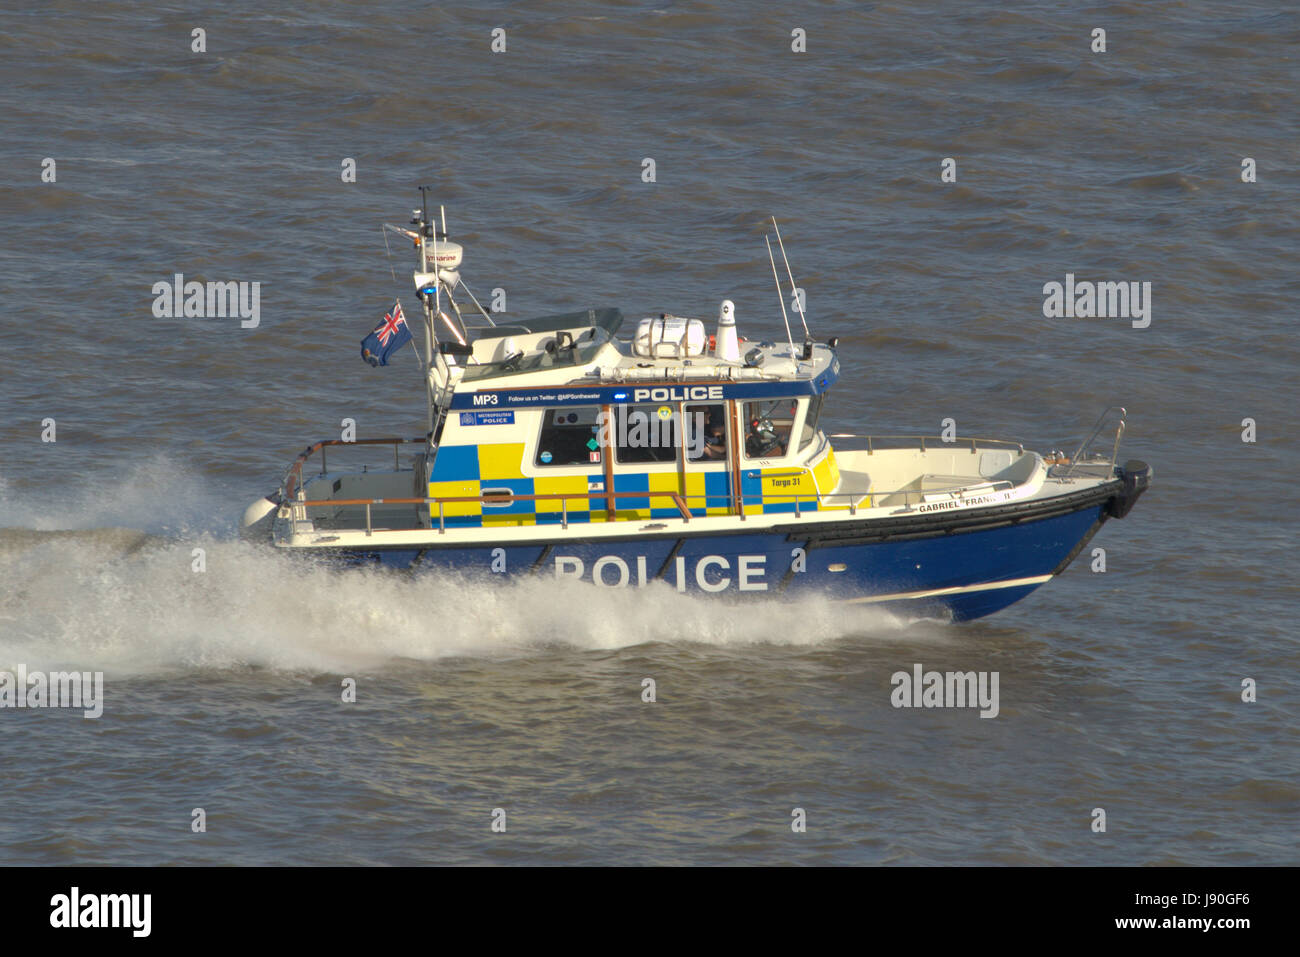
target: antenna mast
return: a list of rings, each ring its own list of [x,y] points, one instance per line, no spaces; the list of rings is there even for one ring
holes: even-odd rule
[[[798,360],[793,343],[792,334],[787,312],[785,307],[784,300],[775,266],[773,253],[771,249],[770,238],[765,236],[765,240],[769,254],[769,258],[778,292],[778,296],[790,346],[790,355],[796,374],[798,370]]]
[[[795,283],[785,251],[775,216],[773,216],[772,220],[791,286],[793,302],[802,322],[806,340],[811,338],[811,336],[804,312],[802,301]]]

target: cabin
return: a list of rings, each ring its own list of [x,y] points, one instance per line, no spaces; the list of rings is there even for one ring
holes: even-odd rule
[[[841,479],[832,446],[818,425],[825,393],[838,376],[838,363],[830,346],[808,342],[796,356],[788,343],[747,343],[744,359],[724,359],[705,341],[699,320],[644,320],[635,340],[616,339],[624,317],[614,308],[546,317],[508,325],[475,328],[468,349],[445,351],[437,373],[440,405],[446,407],[427,457],[421,484],[431,499],[429,523],[440,528],[585,523],[811,511],[859,504],[865,495],[832,499]],[[662,324],[644,335],[646,322]]]

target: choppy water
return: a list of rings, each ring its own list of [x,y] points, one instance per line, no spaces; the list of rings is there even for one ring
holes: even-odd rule
[[[900,5],[556,4],[534,9],[327,2],[280,12],[242,1],[197,14],[186,4],[56,4],[0,14],[0,305],[0,668],[104,670],[105,715],[0,710],[0,860],[10,863],[1293,863],[1299,798],[1293,533],[1297,442],[1297,11],[1275,3],[1120,3],[1063,14],[1055,3]],[[837,430],[934,433],[949,415],[963,432],[1066,446],[1106,404],[1129,407],[1128,453],[1155,464],[1157,484],[1129,518],[1102,531],[1109,571],[1091,575],[1085,563],[994,619],[954,626],[802,601],[728,608],[653,589],[634,594],[336,572],[284,561],[232,538],[243,505],[272,487],[296,452],[353,416],[363,436],[421,432],[420,386],[409,363],[372,371],[356,345],[395,291],[378,224],[403,218],[419,181],[435,184],[476,294],[502,287],[516,316],[600,305],[712,317],[721,297],[736,299],[743,334],[776,336],[781,328],[762,242],[765,216],[778,215],[816,333],[840,336],[845,369],[828,423]],[[918,662],[928,669],[999,671],[1001,715],[892,709],[889,676]],[[151,318],[152,284],[179,272],[189,278],[262,282],[261,324]],[[1065,277],[1153,282],[1153,324],[1141,331],[1120,320],[1043,319],[1042,286]],[[1108,30],[1108,53],[1089,52],[1094,26]],[[358,703],[339,702],[342,678],[357,679]],[[958,182],[939,183],[942,158],[957,159]],[[1090,833],[1092,808],[1107,809],[1108,833]],[[507,53],[489,53],[492,28],[506,28]],[[207,810],[208,833],[190,833],[192,808]],[[808,833],[791,833],[791,808],[807,810]],[[1259,702],[1240,702],[1242,678],[1258,681]],[[1240,182],[1242,157],[1256,159],[1258,183]],[[189,52],[193,28],[207,30],[207,54]],[[343,157],[357,159],[357,183],[339,181]],[[659,701],[641,703],[642,678],[655,677]],[[1259,442],[1241,442],[1242,418],[1256,419]],[[795,27],[807,30],[807,54],[789,52]],[[42,158],[56,159],[57,183],[40,182]],[[489,830],[495,807],[507,810],[507,833]],[[57,443],[40,442],[43,419],[56,419]],[[643,158],[655,159],[657,183],[641,182]],[[193,548],[205,548],[207,572],[191,572]]]

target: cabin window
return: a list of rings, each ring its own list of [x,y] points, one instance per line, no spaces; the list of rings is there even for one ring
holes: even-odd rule
[[[536,466],[568,466],[597,464],[602,462],[598,435],[600,407],[571,407],[548,409],[543,414],[543,421],[536,449],[535,462]]]
[[[809,402],[802,429],[799,447],[801,452],[808,447],[817,434],[820,414],[823,405],[825,393],[814,396]]]
[[[711,462],[725,462],[727,455],[727,436],[725,406],[721,404],[706,405],[688,405],[684,406],[687,461],[704,463]]]
[[[744,403],[745,452],[749,458],[772,458],[783,457],[788,450],[798,401],[789,398]]]
[[[682,442],[679,416],[675,404],[615,406],[613,439],[617,450],[617,460],[620,464],[671,463],[676,461],[678,445]]]

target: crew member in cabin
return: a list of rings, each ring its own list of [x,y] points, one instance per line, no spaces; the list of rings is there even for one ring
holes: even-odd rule
[[[750,458],[776,458],[785,456],[798,403],[792,403],[787,416],[780,413],[781,400],[769,404],[765,407],[756,402],[746,403],[746,412],[749,423],[746,436],[746,453]]]
[[[746,441],[746,452],[749,457],[756,458],[779,457],[785,455],[785,448],[774,424],[770,418],[766,416],[750,420]]]
[[[723,460],[727,457],[725,431],[725,426],[721,412],[721,407],[711,406],[708,410],[705,428],[705,439],[703,447],[702,457],[711,460]]]

